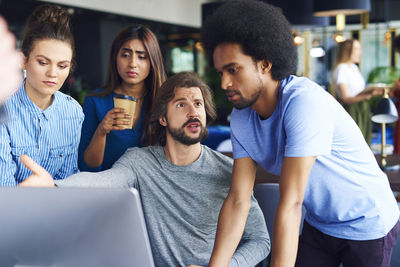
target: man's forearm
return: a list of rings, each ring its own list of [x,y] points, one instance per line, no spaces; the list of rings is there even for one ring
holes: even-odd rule
[[[278,267],[283,266],[287,267],[296,265],[295,264],[297,253],[300,223],[301,219],[302,206],[301,205],[294,204],[286,208],[283,204],[280,203],[277,209],[274,222],[274,228],[272,244],[272,250],[271,267]]]
[[[68,177],[68,178],[61,180],[56,180],[55,182],[58,186],[63,187],[103,187],[116,188],[120,187],[124,188],[128,188],[130,184],[130,177],[126,170],[118,168],[113,168],[108,170],[100,172],[81,172]]]
[[[210,260],[209,267],[215,267],[228,266],[229,263],[238,245],[244,230],[245,225],[251,203],[249,198],[249,202],[236,201],[231,197],[228,196],[224,203],[220,213],[215,243],[212,255]]]

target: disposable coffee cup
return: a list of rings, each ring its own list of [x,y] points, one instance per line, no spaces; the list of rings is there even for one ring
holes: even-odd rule
[[[128,129],[132,129],[133,123],[135,116],[135,111],[137,100],[135,97],[127,95],[117,94],[116,94],[113,99],[114,99],[114,107],[118,108],[122,108],[125,109],[126,113],[132,117],[129,119],[122,119],[125,121],[129,122],[129,124],[119,125],[123,128]]]

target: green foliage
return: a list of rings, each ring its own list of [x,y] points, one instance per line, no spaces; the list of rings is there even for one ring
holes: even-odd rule
[[[392,85],[400,76],[400,72],[398,68],[394,67],[377,67],[370,71],[370,72],[367,79],[367,82],[371,84],[374,83],[380,83]],[[369,101],[372,107],[375,107],[378,103],[382,96],[380,95],[376,95],[378,96],[373,96]]]
[[[397,80],[400,76],[400,72],[398,68],[394,67],[375,67],[369,74],[367,80],[368,83],[376,83],[393,84],[395,80]]]

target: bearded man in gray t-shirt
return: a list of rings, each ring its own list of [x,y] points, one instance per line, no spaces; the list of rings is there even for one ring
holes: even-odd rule
[[[135,187],[140,193],[149,237],[156,266],[207,266],[214,243],[219,211],[229,191],[233,160],[199,143],[209,134],[205,125],[216,117],[215,109],[210,89],[196,74],[185,72],[170,77],[158,90],[149,124],[151,135],[147,137],[151,146],[143,148],[131,148],[108,170],[97,173],[80,172],[65,179],[56,181],[57,186],[112,187]],[[263,215],[254,197],[252,197],[251,208],[241,241],[233,256],[229,266],[254,266],[268,256],[270,249],[270,241]],[[53,179],[25,156],[20,159],[33,170],[33,175],[19,185],[25,186],[55,186]],[[115,123],[119,124],[119,118],[115,117]]]

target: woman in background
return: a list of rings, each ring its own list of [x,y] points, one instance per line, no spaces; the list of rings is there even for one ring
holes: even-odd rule
[[[147,28],[141,25],[133,25],[122,30],[115,38],[111,47],[107,80],[104,88],[99,89],[86,98],[83,107],[85,118],[83,125],[81,141],[79,149],[79,166],[82,171],[97,171],[109,169],[118,158],[130,147],[141,146],[145,141],[147,131],[146,126],[152,102],[157,90],[165,80],[164,66],[159,45],[155,35]],[[122,109],[114,107],[113,97],[117,94],[132,96],[137,100],[134,120],[132,129],[125,129],[123,120],[131,117]]]
[[[372,127],[370,105],[368,101],[372,96],[380,93],[380,89],[375,89],[364,91],[366,85],[363,77],[356,64],[360,63],[361,53],[361,45],[358,40],[350,39],[339,44],[339,48],[336,59],[336,64],[333,70],[333,79],[336,89],[338,99],[344,106],[348,112],[358,125],[363,134],[364,137],[369,145],[371,141]]]
[[[23,55],[23,68],[26,73],[26,78],[18,90],[4,105],[4,109],[8,116],[8,123],[0,125],[0,186],[16,186],[32,173],[22,165],[19,159],[21,155],[26,154],[47,170],[55,179],[62,179],[78,171],[77,160],[81,128],[84,116],[81,107],[75,100],[59,91],[70,73],[73,66],[74,46],[74,40],[70,27],[70,16],[66,10],[57,6],[43,5],[35,9],[28,19],[23,32],[21,48]]]

